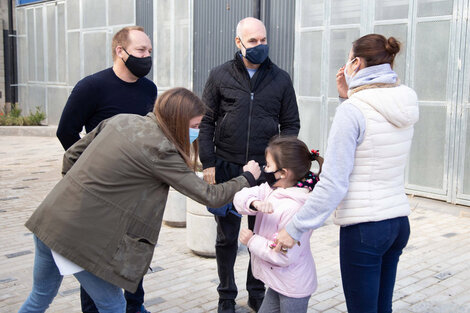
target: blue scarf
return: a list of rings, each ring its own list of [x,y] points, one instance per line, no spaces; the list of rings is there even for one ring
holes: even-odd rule
[[[358,71],[356,75],[352,77],[351,81],[349,85],[349,89],[353,89],[360,86],[365,85],[379,83],[388,83],[393,84],[397,82],[398,78],[397,74],[393,71],[389,63],[385,63],[383,64],[377,65],[364,68]]]

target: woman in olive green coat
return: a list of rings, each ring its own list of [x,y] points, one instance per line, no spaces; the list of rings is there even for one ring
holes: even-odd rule
[[[34,233],[36,249],[33,290],[19,312],[44,312],[55,297],[62,279],[62,274],[74,274],[95,302],[100,312],[125,312],[125,302],[121,288],[134,292],[151,261],[160,230],[164,208],[170,186],[185,195],[207,206],[219,207],[231,201],[235,193],[241,189],[255,184],[260,172],[258,164],[252,160],[247,164],[242,175],[220,185],[208,185],[194,173],[197,150],[197,141],[192,144],[194,160],[190,158],[190,133],[197,133],[199,123],[204,113],[204,105],[198,97],[185,88],[174,88],[158,98],[153,112],[144,117],[136,115],[122,114],[104,121],[67,151],[64,156],[63,167],[64,178],[55,186],[26,223],[26,227]]]

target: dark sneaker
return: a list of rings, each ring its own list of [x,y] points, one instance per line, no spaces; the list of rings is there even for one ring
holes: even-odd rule
[[[218,313],[235,313],[235,301],[231,299],[219,299],[218,308]]]
[[[248,302],[248,306],[257,313],[262,304],[264,298],[259,298],[249,297]]]

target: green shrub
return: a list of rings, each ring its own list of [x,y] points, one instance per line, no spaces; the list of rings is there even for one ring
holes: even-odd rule
[[[13,105],[10,112],[6,114],[0,112],[0,126],[28,126],[41,125],[41,121],[45,119],[46,117],[45,113],[41,111],[40,107],[36,107],[36,111],[27,116],[21,116],[21,112],[22,110],[17,107],[17,104]]]
[[[19,107],[18,109],[18,104],[12,104],[10,113],[8,114],[15,118],[19,118],[21,115],[22,110]]]

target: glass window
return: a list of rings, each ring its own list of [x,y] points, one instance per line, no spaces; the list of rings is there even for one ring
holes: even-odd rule
[[[453,0],[418,0],[418,17],[439,16],[448,15],[452,15],[453,5]]]
[[[80,73],[80,67],[81,69],[80,62],[81,59],[80,54],[80,32],[69,32],[68,35],[67,45],[68,49],[68,85],[74,86],[79,80],[81,76]]]
[[[43,7],[35,8],[35,25],[36,47],[35,51],[36,57],[36,80],[41,81],[45,80],[45,70],[44,41],[44,35],[43,12]]]
[[[399,19],[403,19],[408,18],[409,4],[409,0],[375,0],[375,20],[384,20]]]
[[[47,48],[48,76],[47,81],[57,81],[57,67],[56,60],[57,62],[56,43],[57,43],[56,32],[55,6],[46,6],[47,16]]]
[[[414,86],[420,100],[438,100],[442,101],[446,100],[446,89],[449,43],[450,21],[437,21],[435,22],[422,22],[417,24],[416,31],[415,63]]]
[[[189,41],[189,24],[183,24],[176,27],[175,32],[175,52],[174,56],[175,60],[174,77],[174,85],[188,88],[190,87],[189,74],[188,70],[190,65],[189,60],[190,56]]]
[[[28,86],[18,86],[18,103],[19,103],[21,108],[23,108],[27,105],[28,101]]]
[[[35,112],[36,108],[37,107],[48,115],[48,112],[46,111],[45,98],[45,86],[41,84],[31,84],[28,86],[27,97],[27,103],[25,107],[27,109],[23,112],[25,115],[30,113],[31,112]]]
[[[411,150],[409,172],[408,182],[415,185],[430,187],[439,189],[443,189],[444,163],[445,148],[447,139],[446,134],[446,119],[447,113],[445,107],[440,107],[420,106],[420,119],[415,125],[414,135]]]
[[[67,5],[67,29],[79,29],[80,27],[79,0],[68,0],[64,3]]]
[[[398,24],[394,25],[379,25],[375,26],[375,32],[383,35],[388,38],[392,36],[396,38],[401,44],[400,52],[396,56],[394,62],[393,69],[397,74],[402,83],[406,82],[405,81],[406,60],[407,38],[407,24]]]
[[[57,125],[60,119],[63,108],[68,98],[68,93],[67,88],[61,87],[53,87],[49,86],[47,89],[47,102],[48,114],[47,116],[49,124],[53,124]]]
[[[27,64],[33,61],[33,58],[28,58],[28,49],[27,38],[25,37],[18,37],[17,40],[18,70],[18,82],[19,84],[26,83],[28,79],[28,68]]]
[[[305,99],[298,99],[299,113],[301,126],[299,134],[299,138],[306,143],[310,150],[311,149],[322,150],[322,143],[321,114],[321,101],[313,101]],[[321,155],[324,155],[324,151],[322,151]]]
[[[349,29],[345,30],[332,30],[330,34],[330,47],[329,62],[328,97],[338,97],[338,94],[336,86],[336,74],[340,68],[346,63],[349,52],[352,46],[353,41],[359,38],[360,34],[359,29]]]
[[[331,25],[346,24],[359,24],[361,15],[361,6],[362,0],[331,0]]]
[[[16,23],[17,35],[25,35],[26,33],[25,14],[25,9],[16,9]]]
[[[157,15],[156,24],[157,33],[156,35],[157,41],[154,45],[155,52],[154,55],[159,55],[155,59],[155,63],[156,81],[159,87],[168,87],[172,84],[170,83],[171,75],[171,54],[172,50],[171,43],[171,25],[170,2],[167,0],[158,0],[156,4],[157,5],[156,10]]]
[[[322,49],[322,31],[316,32],[303,32],[300,36],[300,43],[299,64],[298,68],[299,72],[299,95],[306,96],[320,96],[321,94]]]
[[[66,34],[65,25],[65,5],[62,3],[58,5],[57,11],[58,29],[58,39],[57,37],[58,45],[57,61],[58,63],[58,81],[62,82],[66,82],[66,42],[65,38]]]
[[[463,193],[469,195],[470,195],[470,111],[467,107],[466,132],[466,136],[465,153],[463,160],[464,164],[464,172],[460,173],[463,177]]]
[[[175,20],[179,21],[184,20],[189,18],[189,12],[188,0],[174,0],[175,4],[174,3],[175,11]]]
[[[109,21],[109,25],[131,24],[135,23],[134,13],[134,9],[135,0],[109,0],[108,11]]]
[[[154,46],[156,58],[155,59],[155,75],[158,86],[164,88],[178,86],[182,86],[188,88],[191,86],[191,74],[190,61],[191,61],[189,4],[188,0],[179,0],[173,3],[167,0],[159,0],[156,4],[156,11],[157,15],[156,22],[156,35],[157,41]]]
[[[83,60],[87,60],[84,63],[84,76],[90,75],[106,68],[106,57],[108,52],[107,49],[103,49],[103,45],[106,41],[106,32],[91,32],[89,33],[84,33],[83,35],[84,53]]]
[[[323,25],[324,20],[323,17],[324,7],[323,0],[303,0],[300,4],[300,15],[301,15],[300,19],[301,27],[310,27],[319,26]]]
[[[36,60],[35,55],[36,57],[35,49],[36,51],[35,42],[35,38],[34,15],[34,9],[31,9],[27,10],[27,37],[28,55],[30,56],[28,60],[29,67],[28,70],[29,75],[28,76],[28,80],[31,81],[35,81],[36,79],[36,70],[35,68],[36,64]]]
[[[87,28],[98,27],[106,26],[106,1],[86,0],[82,0],[83,24],[83,28]]]

